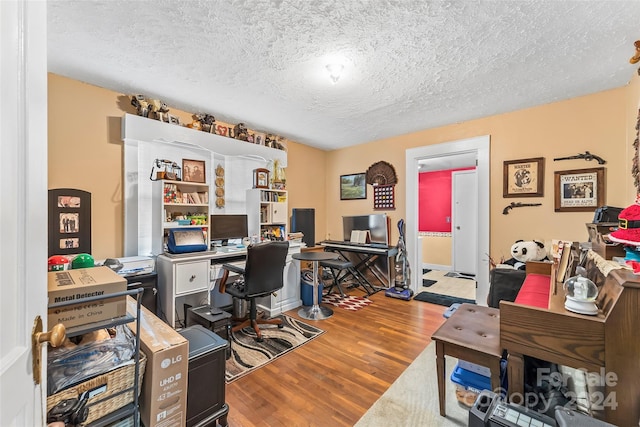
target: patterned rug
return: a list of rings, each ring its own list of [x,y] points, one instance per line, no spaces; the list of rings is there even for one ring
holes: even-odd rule
[[[284,327],[280,329],[275,325],[259,325],[264,342],[257,342],[255,332],[249,327],[232,333],[231,340],[231,356],[226,362],[226,368],[225,379],[228,384],[241,377],[289,352],[322,334],[324,331],[294,318],[282,314]]]
[[[337,307],[349,310],[355,311],[365,307],[372,303],[372,301],[364,297],[361,297],[348,295],[344,298],[341,297],[340,294],[336,294],[332,293],[332,294],[322,296],[322,303],[327,303]]]

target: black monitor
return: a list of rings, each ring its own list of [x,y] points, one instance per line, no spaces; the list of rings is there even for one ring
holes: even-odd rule
[[[246,214],[212,214],[210,218],[210,232],[209,239],[212,241],[221,241],[222,245],[226,245],[229,239],[241,239],[248,236],[248,222]]]

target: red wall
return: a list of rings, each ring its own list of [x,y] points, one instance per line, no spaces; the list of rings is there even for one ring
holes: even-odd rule
[[[419,187],[418,191],[419,205],[419,212],[418,223],[419,231],[426,232],[451,232],[451,206],[452,172],[463,170],[476,169],[474,168],[461,168],[448,170],[419,173]]]

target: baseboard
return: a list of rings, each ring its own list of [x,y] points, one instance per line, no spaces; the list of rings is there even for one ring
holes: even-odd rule
[[[423,269],[427,269],[445,271],[452,271],[452,266],[450,265],[441,265],[424,263],[423,262],[422,267]]]

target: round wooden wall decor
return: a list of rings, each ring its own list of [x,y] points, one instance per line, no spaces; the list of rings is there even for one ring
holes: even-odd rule
[[[366,180],[367,184],[376,185],[393,185],[397,184],[397,178],[396,174],[395,169],[391,164],[385,161],[379,161],[370,166],[366,173]]]

